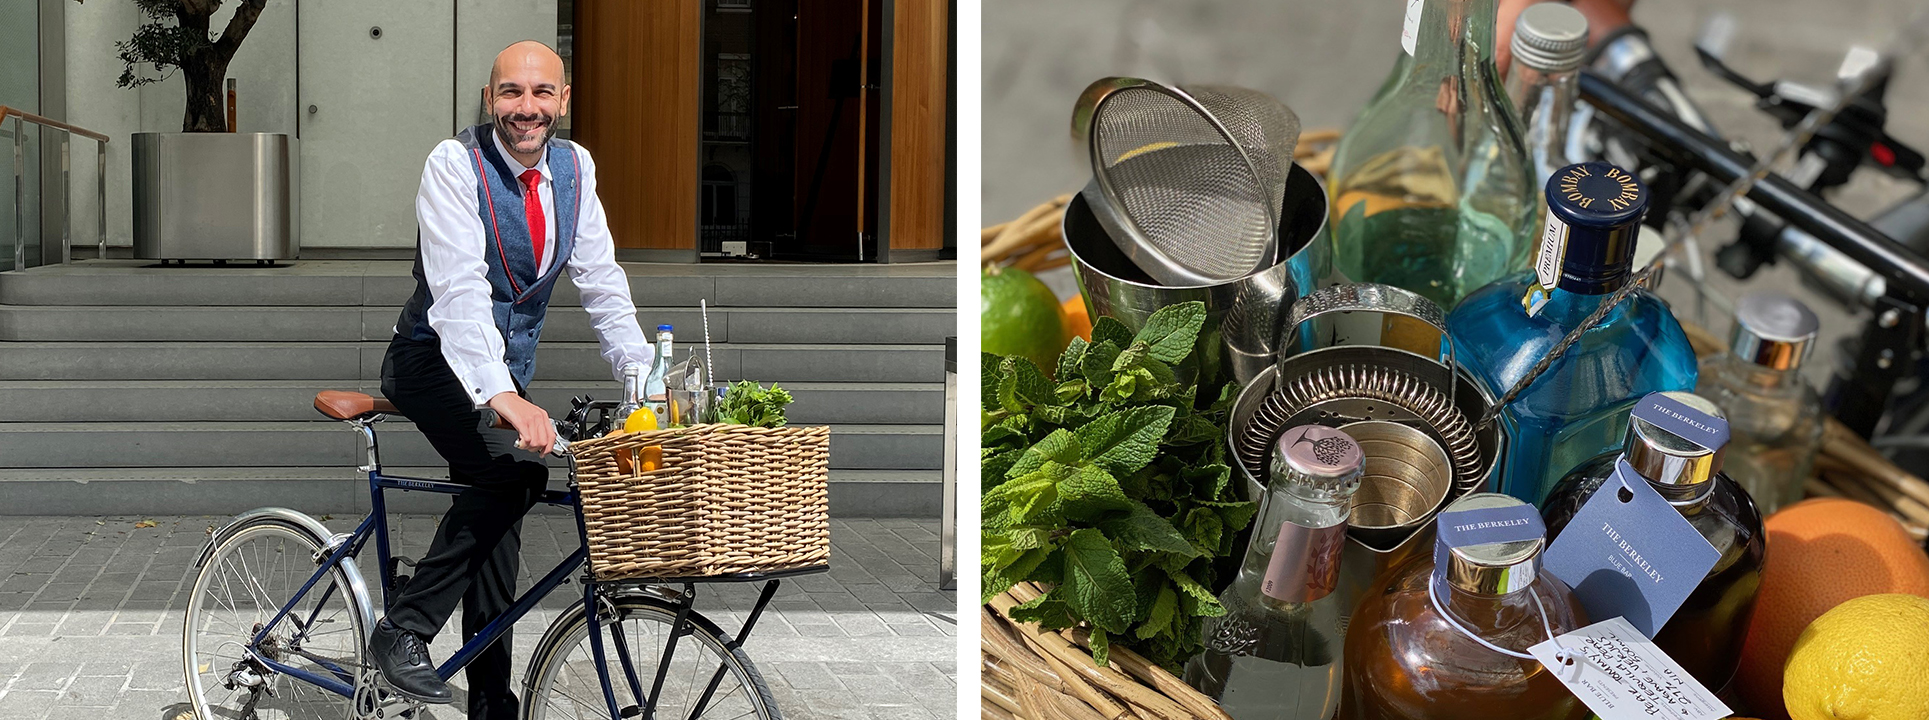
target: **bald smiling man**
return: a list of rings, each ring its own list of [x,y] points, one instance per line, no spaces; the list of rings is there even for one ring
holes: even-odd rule
[[[394,688],[403,696],[427,703],[451,703],[450,687],[436,673],[426,647],[461,602],[464,639],[472,638],[510,607],[515,597],[521,519],[545,489],[548,473],[541,454],[557,437],[547,413],[524,398],[534,371],[535,351],[555,278],[567,268],[596,331],[603,355],[619,382],[624,364],[650,364],[654,351],[636,321],[626,276],[614,259],[614,246],[596,190],[595,167],[586,149],[555,137],[557,120],[567,114],[570,94],[559,55],[541,43],[525,40],[498,54],[482,97],[493,118],[435,146],[426,162],[416,200],[418,251],[413,271],[418,286],[399,317],[382,369],[382,391],[448,462],[451,481],[470,486],[455,497],[428,550],[369,637],[369,653]],[[510,689],[510,635],[506,633],[467,666],[469,718],[508,720],[518,715],[518,701]],[[494,409],[514,431],[486,425],[482,408]]]

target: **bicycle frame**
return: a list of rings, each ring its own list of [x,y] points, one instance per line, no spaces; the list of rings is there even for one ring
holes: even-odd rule
[[[369,439],[371,462],[368,471],[372,510],[351,534],[337,537],[322,549],[328,554],[303,585],[253,637],[244,652],[265,667],[346,697],[354,697],[356,678],[351,670],[317,659],[330,673],[321,675],[265,657],[255,650],[326,574],[348,557],[357,556],[371,537],[375,539],[382,580],[384,613],[396,588],[396,576],[391,559],[385,498],[386,490],[435,492],[454,495],[468,489],[467,485],[428,479],[385,475],[374,460],[373,432],[364,424],[356,423]],[[583,543],[517,599],[512,606],[437,668],[438,677],[448,679],[496,641],[575,571],[586,564],[588,553],[586,527],[574,481],[568,491],[546,490],[538,497],[538,503],[571,507]],[[765,587],[739,633],[725,643],[729,650],[741,645],[776,592],[782,575],[802,573],[777,573],[764,575],[717,578],[666,579],[659,583],[681,582],[687,589],[678,603],[677,616],[647,696],[621,632],[611,635],[631,696],[645,700],[640,715],[647,720],[654,717],[655,704],[680,637],[693,627],[694,583],[707,580],[731,581],[766,580]],[[602,641],[602,623],[599,618],[598,587],[614,583],[597,583],[586,570],[582,577],[585,614],[591,646],[608,712],[613,720],[625,717],[617,704]],[[692,718],[701,714],[728,669],[721,663],[692,711]],[[309,627],[335,587],[331,585],[301,627]]]

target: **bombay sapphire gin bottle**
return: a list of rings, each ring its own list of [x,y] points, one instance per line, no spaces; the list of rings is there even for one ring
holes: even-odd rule
[[[1765,516],[1801,499],[1820,442],[1823,428],[1819,395],[1800,375],[1800,367],[1811,348],[1820,323],[1816,315],[1799,301],[1776,292],[1761,291],[1744,296],[1737,305],[1737,317],[1729,351],[1703,360],[1697,392],[1726,411],[1732,435],[1723,471],[1747,491]]]
[[[1287,429],[1275,447],[1271,480],[1238,575],[1220,599],[1226,610],[1222,616],[1205,620],[1206,652],[1187,663],[1184,680],[1212,698],[1234,719],[1326,720],[1334,715],[1339,701],[1344,631],[1336,588],[1351,499],[1360,481],[1364,457],[1358,444],[1343,432],[1316,424]]]
[[[1533,270],[1500,280],[1473,293],[1447,317],[1457,361],[1474,374],[1497,399],[1630,279],[1636,240],[1649,198],[1645,187],[1631,174],[1607,163],[1590,162],[1565,166],[1546,184],[1546,220]],[[1553,484],[1579,463],[1620,447],[1634,401],[1651,392],[1693,389],[1697,374],[1696,359],[1684,333],[1667,305],[1645,289],[1635,289],[1500,413],[1507,444],[1500,469],[1498,490],[1539,506]]]
[[[1722,472],[1724,454],[1732,454],[1727,439],[1731,428],[1720,410],[1705,398],[1685,392],[1664,392],[1644,397],[1632,411],[1623,451],[1608,453],[1582,464],[1556,486],[1544,507],[1544,519],[1551,543],[1594,494],[1613,475],[1617,459],[1622,458],[1718,551],[1720,559],[1653,639],[1658,646],[1706,688],[1722,693],[1736,673],[1761,578],[1766,541],[1761,516],[1748,493]]]

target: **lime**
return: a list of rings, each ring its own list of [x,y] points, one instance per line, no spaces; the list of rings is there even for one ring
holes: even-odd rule
[[[981,279],[981,338],[983,351],[999,355],[1028,357],[1049,375],[1055,367],[1057,358],[1069,341],[1063,309],[1055,295],[1043,283],[1026,271],[1014,268],[991,268],[985,270]]]

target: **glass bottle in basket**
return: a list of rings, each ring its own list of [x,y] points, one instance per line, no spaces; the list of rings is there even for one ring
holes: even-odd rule
[[[1764,291],[1745,295],[1737,305],[1736,323],[1729,350],[1702,361],[1697,392],[1722,408],[1729,419],[1732,435],[1724,471],[1751,495],[1763,515],[1771,514],[1781,507],[1801,500],[1822,437],[1821,398],[1799,372],[1820,327],[1816,315],[1798,300],[1779,293]]]
[[[1344,688],[1340,720],[1582,720],[1589,709],[1526,650],[1532,646],[1587,625],[1585,612],[1569,587],[1539,564],[1545,543],[1535,510],[1515,498],[1492,493],[1473,493],[1451,503],[1436,520],[1436,551],[1415,553],[1413,558],[1381,575],[1353,613],[1346,633]],[[1494,538],[1479,537],[1496,531],[1471,529],[1485,526],[1518,529],[1520,533]]]
[[[1720,553],[1718,561],[1653,638],[1657,646],[1706,688],[1720,692],[1729,685],[1737,670],[1761,580],[1766,542],[1762,516],[1747,492],[1723,471],[1724,457],[1732,459],[1736,448],[1728,441],[1731,425],[1717,406],[1696,394],[1666,391],[1642,399],[1631,415],[1624,450],[1605,454],[1578,467],[1558,484],[1545,505],[1544,516],[1550,544],[1589,500],[1615,473],[1616,461],[1622,458]],[[1690,439],[1667,429],[1669,417],[1693,417],[1696,426],[1709,428],[1707,437]]]
[[[1185,666],[1185,681],[1215,700],[1234,719],[1327,720],[1338,708],[1344,630],[1339,595],[1335,593],[1352,497],[1361,481],[1363,454],[1359,445],[1344,432],[1315,424],[1287,429],[1274,448],[1271,478],[1238,575],[1220,598],[1225,614],[1204,622],[1205,651]]]
[[[1534,269],[1498,281],[1469,295],[1446,319],[1457,359],[1497,398],[1502,396],[1630,280],[1641,220],[1648,205],[1648,191],[1634,175],[1607,163],[1589,162],[1563,167],[1548,183],[1546,223]],[[1628,415],[1637,400],[1651,392],[1692,390],[1697,378],[1696,359],[1684,332],[1667,305],[1646,289],[1636,289],[1608,312],[1513,401],[1502,407],[1498,416],[1506,441],[1497,490],[1539,506],[1555,483],[1582,462],[1619,448],[1627,430]]]
[[[1338,143],[1329,178],[1337,269],[1353,281],[1389,284],[1421,294],[1450,309],[1466,294],[1526,265],[1537,201],[1519,121],[1502,91],[1494,58],[1496,0],[1409,0],[1394,70]]]
[[[646,392],[644,404],[652,410],[656,416],[656,427],[662,428],[672,427],[673,421],[669,414],[669,406],[667,388],[667,380],[672,363],[673,347],[673,326],[665,324],[657,326],[657,337],[655,345],[655,356],[646,383]]]

